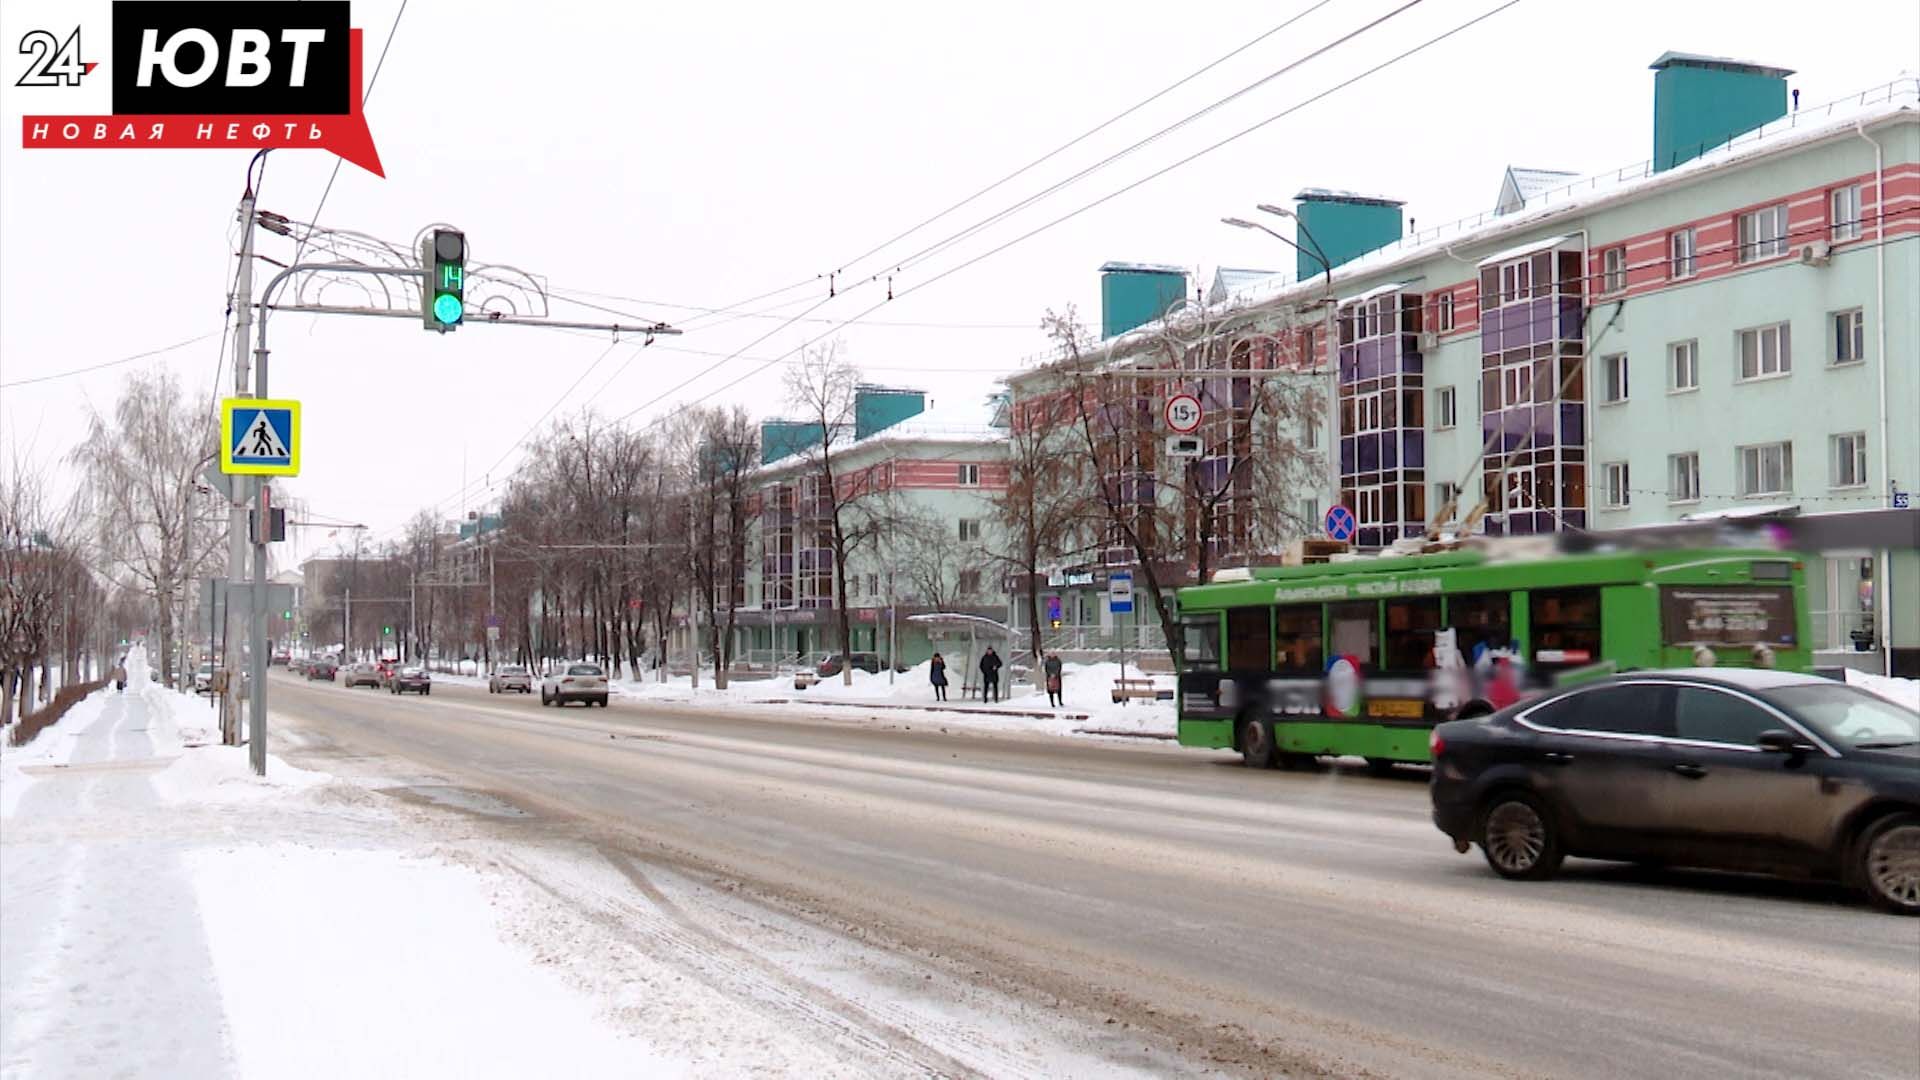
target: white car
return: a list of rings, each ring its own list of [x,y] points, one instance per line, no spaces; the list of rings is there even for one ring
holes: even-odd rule
[[[196,671],[193,678],[194,693],[207,694],[212,693],[214,666],[210,663],[202,663]]]
[[[609,686],[605,669],[595,663],[570,663],[562,666],[543,677],[541,684],[541,702],[543,706],[565,704],[570,701],[578,701],[590,705],[608,706]]]

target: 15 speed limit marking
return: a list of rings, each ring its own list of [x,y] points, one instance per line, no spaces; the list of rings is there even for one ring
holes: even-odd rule
[[[1194,395],[1184,393],[1171,396],[1165,405],[1164,418],[1169,429],[1178,434],[1190,434],[1197,430],[1200,425],[1203,415],[1201,403]]]

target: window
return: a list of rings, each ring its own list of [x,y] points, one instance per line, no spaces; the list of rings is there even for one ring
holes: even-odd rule
[[[1386,625],[1383,670],[1412,673],[1425,671],[1433,652],[1435,632],[1442,627],[1441,602],[1438,597],[1388,602],[1385,607]]]
[[[1698,344],[1697,339],[1669,344],[1670,390],[1676,392],[1694,390],[1699,388],[1698,369]]]
[[[1449,290],[1437,294],[1435,310],[1435,332],[1445,332],[1452,331],[1455,327],[1454,304],[1453,294]]]
[[[1856,363],[1865,360],[1864,316],[1860,308],[1833,314],[1834,344],[1831,362],[1835,365]]]
[[[1608,404],[1627,401],[1629,395],[1628,374],[1629,374],[1627,354],[1614,354],[1600,358],[1603,371],[1603,403]]]
[[[978,541],[981,537],[981,522],[977,519],[960,519],[958,523],[958,536],[961,541]]]
[[[1550,701],[1526,713],[1525,718],[1531,724],[1565,730],[1659,736],[1672,736],[1671,718],[1666,704],[1671,688],[1657,684],[1627,683],[1580,690]]]
[[[1379,485],[1357,489],[1356,494],[1356,503],[1355,512],[1357,523],[1362,526],[1382,524],[1382,493]]]
[[[1624,291],[1627,286],[1627,270],[1626,249],[1622,247],[1613,247],[1602,252],[1602,293],[1614,293]]]
[[[1604,507],[1616,509],[1629,507],[1630,501],[1629,478],[1629,466],[1624,462],[1606,463],[1602,467]]]
[[[866,590],[868,595],[873,596],[880,596],[879,579],[879,574],[867,574],[866,585]]]
[[[1769,495],[1790,492],[1792,485],[1792,455],[1790,442],[1777,442],[1738,448],[1739,494],[1743,496]]]
[[[957,480],[960,486],[978,486],[980,482],[980,468],[978,464],[959,464]]]
[[[1226,614],[1227,631],[1226,650],[1227,670],[1236,672],[1269,670],[1270,609],[1265,607],[1230,608]]]
[[[1531,628],[1534,661],[1537,667],[1578,666],[1599,660],[1601,641],[1601,610],[1599,589],[1595,588],[1572,588],[1568,589],[1534,591],[1530,594]]]
[[[957,592],[963,596],[970,596],[978,594],[981,589],[982,574],[980,570],[975,568],[961,570],[958,576]]]
[[[1754,704],[1733,694],[1713,689],[1690,687],[1677,687],[1674,699],[1674,729],[1677,738],[1747,747],[1755,746],[1761,732],[1785,726],[1777,717]]]
[[[1435,506],[1443,513],[1450,503],[1456,503],[1461,493],[1461,486],[1452,482],[1439,482],[1434,485],[1435,491]],[[1455,518],[1459,517],[1457,504],[1452,514]]]
[[[1784,203],[1740,215],[1737,220],[1738,262],[1745,263],[1783,255],[1787,252],[1787,208]]]
[[[1456,646],[1465,657],[1473,657],[1477,648],[1501,649],[1517,646],[1511,636],[1511,593],[1484,593],[1455,595],[1446,600],[1447,619],[1456,632]]]
[[[1380,430],[1382,426],[1381,417],[1381,398],[1379,394],[1362,394],[1355,397],[1355,431],[1366,432]]]
[[[1741,368],[1740,379],[1748,380],[1789,373],[1791,369],[1790,342],[1790,327],[1788,322],[1739,331],[1738,342]]]
[[[1440,387],[1436,392],[1435,412],[1436,416],[1436,428],[1441,430],[1454,428],[1456,424],[1456,394],[1454,386]]]
[[[1181,620],[1181,633],[1183,670],[1192,671],[1219,670],[1220,621],[1217,615],[1204,615]]]
[[[1830,239],[1835,242],[1857,240],[1862,234],[1861,186],[1856,184],[1834,189],[1830,193]]]
[[[1304,448],[1311,451],[1319,449],[1321,444],[1321,422],[1317,419],[1309,419],[1304,426]]]
[[[1498,270],[1498,295],[1495,299],[1495,306],[1503,305],[1527,298],[1530,294],[1532,277],[1530,260],[1522,259],[1501,265]]]
[[[1377,636],[1377,604],[1371,600],[1367,602],[1338,604],[1330,606],[1331,647],[1334,655],[1350,655],[1359,660],[1363,666],[1375,663]]]
[[[1669,237],[1670,267],[1670,276],[1675,279],[1691,277],[1696,273],[1696,234],[1694,228],[1689,227],[1674,231]]]
[[[1274,671],[1295,675],[1320,676],[1324,669],[1321,644],[1322,628],[1322,612],[1319,605],[1276,608],[1274,614]]]
[[[1670,502],[1697,502],[1700,498],[1700,480],[1699,457],[1697,452],[1669,455],[1669,483],[1668,498]]]
[[[1317,497],[1302,497],[1296,501],[1295,513],[1300,522],[1311,532],[1316,529],[1321,518]]]
[[[1865,433],[1856,432],[1836,435],[1831,438],[1832,474],[1831,484],[1835,487],[1864,486],[1867,482],[1867,445]]]

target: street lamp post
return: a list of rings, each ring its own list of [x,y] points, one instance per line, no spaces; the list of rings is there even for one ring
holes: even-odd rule
[[[1331,263],[1314,237],[1293,211],[1275,204],[1257,204],[1260,211],[1293,220],[1298,234],[1306,240],[1309,247],[1304,249],[1294,240],[1261,223],[1235,217],[1223,217],[1221,222],[1230,226],[1264,232],[1320,263],[1326,273],[1325,292],[1320,302],[1325,312],[1324,338],[1326,342],[1328,375],[1327,404],[1323,419],[1327,476],[1332,502],[1339,502],[1341,488],[1338,460],[1338,344],[1337,302],[1334,296]]]

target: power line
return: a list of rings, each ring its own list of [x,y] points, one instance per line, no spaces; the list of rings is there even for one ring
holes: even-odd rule
[[[401,19],[407,7],[408,0],[402,0],[395,16],[361,100],[362,109],[369,102]],[[343,164],[344,159],[336,156],[327,182],[310,221],[317,223]],[[292,263],[297,264],[307,245],[310,234],[297,244]]]
[[[550,294],[567,302],[630,318],[647,318],[638,313],[592,304],[575,298],[585,296],[645,306],[673,308],[709,314],[725,310],[688,304],[580,290],[549,287]],[[864,324],[869,326],[926,329],[961,330],[1037,330],[1036,323],[992,323],[876,320]],[[759,311],[737,313],[732,318],[777,319],[782,317],[772,308]],[[830,323],[836,321],[825,317],[800,319],[801,322]],[[683,330],[692,326],[690,321],[680,324]],[[791,301],[776,307],[786,307],[800,301]]]
[[[50,374],[0,383],[0,388],[14,388],[71,377],[130,363],[176,350],[217,336],[215,332],[210,331],[200,335],[158,348],[117,359]]]

